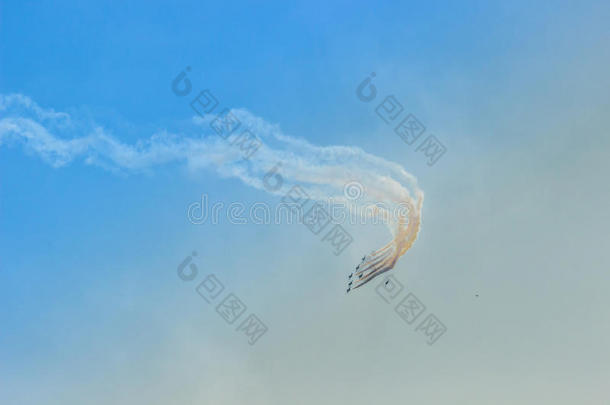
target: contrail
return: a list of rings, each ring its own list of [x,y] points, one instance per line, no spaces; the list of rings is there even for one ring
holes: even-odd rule
[[[243,109],[234,109],[230,112],[253,134],[260,139],[262,145],[246,159],[237,144],[239,134],[224,139],[216,135],[209,126],[215,116],[194,117],[188,128],[179,134],[163,131],[154,134],[149,138],[130,145],[121,142],[98,124],[70,114],[40,107],[28,97],[18,94],[0,95],[0,146],[21,144],[28,153],[35,154],[53,167],[61,167],[78,160],[115,172],[137,172],[172,163],[183,163],[192,170],[207,168],[216,170],[221,176],[238,178],[247,185],[276,194],[283,194],[281,189],[270,190],[263,182],[266,173],[275,167],[286,181],[306,185],[309,197],[321,201],[333,201],[346,204],[351,210],[360,214],[390,219],[387,223],[393,238],[387,245],[365,256],[355,273],[349,274],[348,291],[361,286],[377,276],[393,268],[399,258],[414,244],[420,228],[424,193],[418,187],[416,178],[398,164],[367,153],[358,147],[340,146],[316,146],[302,139],[285,135],[278,125],[271,124]],[[356,199],[345,197],[344,186],[349,183],[361,184],[364,192]],[[366,208],[379,203],[384,205],[373,210]],[[392,209],[398,215],[389,215]]]

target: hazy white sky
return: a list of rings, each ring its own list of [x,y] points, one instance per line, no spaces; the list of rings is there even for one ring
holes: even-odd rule
[[[426,196],[420,237],[391,273],[404,287],[397,300],[413,292],[427,308],[413,325],[407,325],[375,291],[377,280],[345,296],[346,277],[364,254],[391,238],[384,226],[346,225],[355,240],[340,256],[303,225],[191,224],[186,217],[187,207],[206,192],[212,201],[277,204],[281,199],[210,170],[191,170],[179,163],[134,173],[106,171],[78,160],[56,168],[16,144],[2,143],[0,157],[0,402],[10,404],[165,404],[169,403],[254,404],[322,404],[387,402],[429,404],[599,404],[607,400],[606,384],[610,376],[610,334],[608,253],[609,153],[608,5],[601,2],[503,5],[481,4],[331,5],[278,5],[261,7],[195,3],[161,9],[142,4],[116,6],[37,3],[3,5],[0,29],[0,94],[25,94],[41,105],[102,125],[110,136],[129,146],[163,129],[176,133],[188,132],[192,113],[187,100],[176,97],[170,90],[172,78],[189,64],[194,89],[210,88],[225,107],[243,108],[281,127],[283,132],[318,145],[347,145],[399,164],[415,175]],[[447,153],[432,167],[374,114],[375,103],[364,104],[354,96],[357,84],[373,71],[380,98],[391,93],[447,146]],[[194,288],[211,273],[246,304],[270,329],[253,347],[237,328],[242,319],[229,326]],[[427,314],[434,314],[448,329],[432,346],[415,327]],[[177,277],[176,267],[195,249],[198,278],[188,283]]]

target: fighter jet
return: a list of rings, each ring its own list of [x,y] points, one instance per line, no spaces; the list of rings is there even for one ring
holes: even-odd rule
[[[361,263],[356,267],[356,271],[352,272],[348,277],[348,283],[347,294],[353,289],[360,287],[379,275],[393,268],[397,258],[398,257],[394,254],[396,247],[390,243],[383,248],[364,256]],[[354,283],[354,275],[359,276]]]
[[[356,266],[356,270],[359,270],[361,265],[366,261],[367,257],[366,255],[361,259],[361,263]],[[352,274],[349,274],[348,278],[351,279],[354,273],[350,273]],[[362,278],[362,275],[360,275],[360,278]]]

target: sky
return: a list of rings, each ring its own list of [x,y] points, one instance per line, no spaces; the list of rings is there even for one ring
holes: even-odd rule
[[[39,119],[55,140],[81,139],[97,132],[109,140],[60,162],[17,139],[0,136],[0,400],[4,404],[157,404],[176,403],[231,404],[319,404],[387,402],[479,404],[599,404],[607,400],[610,373],[609,252],[609,119],[610,5],[606,2],[382,2],[269,2],[264,5],[248,2],[144,2],[0,1],[0,95],[29,101],[30,105],[0,110],[3,125],[44,112],[61,118]],[[262,129],[258,136],[277,133],[316,147],[312,155],[337,145],[398,164],[414,176],[425,195],[419,238],[389,274],[402,288],[396,297],[387,297],[381,277],[346,295],[347,277],[364,255],[392,238],[385,226],[344,224],[354,241],[337,256],[327,241],[301,224],[233,224],[224,214],[217,223],[193,223],[187,212],[205,193],[210,203],[267,204],[274,209],[283,197],[243,181],[237,168],[221,158],[213,164],[196,164],[207,149],[175,159],[137,160],[153,139],[203,139],[230,150],[228,143],[201,133],[201,122],[188,103],[204,88],[212,92],[222,107],[241,111]],[[390,95],[416,118],[447,150],[432,166],[416,144],[408,145],[376,114],[377,105]],[[231,292],[248,308],[232,325],[218,314],[216,305]],[[410,293],[426,308],[410,325],[394,309]],[[197,293],[197,286],[212,273],[226,287],[210,304]],[[238,326],[253,313],[268,329],[253,345]],[[432,345],[418,325],[433,314],[446,330]],[[178,97],[172,90],[172,81],[188,67],[193,94]],[[356,89],[373,72],[377,97],[369,104],[358,99]],[[180,279],[177,268],[190,256],[198,274],[193,281]],[[69,114],[70,125],[62,125],[63,114]]]

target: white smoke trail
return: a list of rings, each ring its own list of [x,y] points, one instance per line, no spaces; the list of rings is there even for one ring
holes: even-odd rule
[[[95,123],[85,122],[65,113],[42,108],[24,95],[0,95],[0,145],[22,144],[28,152],[35,154],[54,167],[61,167],[81,158],[86,164],[96,165],[112,171],[141,171],[165,164],[183,162],[193,169],[214,168],[220,175],[238,178],[247,185],[277,194],[286,193],[280,189],[274,190],[264,185],[265,174],[274,167],[285,181],[305,185],[310,198],[322,201],[328,199],[346,204],[349,208],[361,214],[384,216],[391,219],[389,226],[393,239],[389,244],[366,257],[356,273],[355,284],[349,281],[350,288],[357,288],[380,274],[393,268],[398,258],[412,246],[420,227],[423,192],[419,189],[416,179],[399,165],[367,153],[358,147],[336,146],[316,146],[306,141],[283,134],[278,126],[270,124],[241,108],[231,111],[242,123],[242,128],[247,128],[261,140],[263,145],[246,160],[232,138],[222,139],[211,130],[209,124],[214,117],[194,118],[192,130],[199,136],[178,135],[163,131],[133,145],[124,144],[108,134],[106,130]],[[343,187],[349,182],[357,182],[363,186],[365,193],[358,199],[346,198]],[[389,209],[402,208],[396,218],[389,214]],[[383,203],[382,207],[370,210],[371,204]]]

